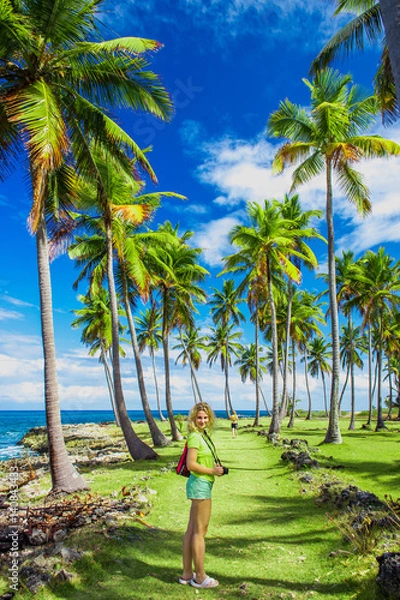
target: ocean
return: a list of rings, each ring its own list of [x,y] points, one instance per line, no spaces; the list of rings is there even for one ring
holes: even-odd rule
[[[45,415],[45,411],[25,411],[21,410],[7,411],[0,411],[0,460],[4,460],[21,456],[25,451],[23,447],[18,445],[18,443],[29,429],[40,426],[45,426],[46,422]],[[111,410],[89,410],[87,411],[61,411],[61,419],[63,424],[97,423],[110,421],[114,421],[114,416]],[[143,412],[139,410],[127,411],[132,421],[138,421],[146,419]],[[254,411],[248,410],[238,411],[238,415],[244,417],[250,418],[254,417]],[[215,411],[217,417],[225,418],[226,414],[225,411]],[[189,412],[182,410],[174,412],[177,414],[186,414]],[[154,417],[158,419],[158,413],[153,412]],[[261,411],[262,416],[266,415],[265,411]]]

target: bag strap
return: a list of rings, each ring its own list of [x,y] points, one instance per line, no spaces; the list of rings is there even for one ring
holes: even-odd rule
[[[221,466],[221,462],[218,457],[216,453],[216,449],[214,444],[212,440],[205,430],[203,430],[205,431],[201,434],[204,441],[205,441],[211,452],[217,465]]]

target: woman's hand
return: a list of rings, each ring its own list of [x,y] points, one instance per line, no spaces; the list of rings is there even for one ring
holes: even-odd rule
[[[224,470],[222,466],[220,466],[216,465],[213,470],[213,475],[217,476],[221,476],[224,475]]]

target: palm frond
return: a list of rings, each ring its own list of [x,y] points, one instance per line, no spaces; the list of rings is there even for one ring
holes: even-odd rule
[[[290,142],[285,144],[280,148],[278,150],[274,158],[272,165],[272,171],[275,175],[281,173],[285,167],[295,164],[302,159],[308,157],[314,148],[314,144],[302,142]]]
[[[309,181],[314,177],[321,174],[323,172],[325,165],[324,159],[321,153],[317,150],[302,162],[303,163],[296,168],[293,173],[292,178],[292,182],[291,191],[293,191],[299,187],[300,185]]]
[[[306,143],[312,139],[313,127],[312,122],[306,110],[302,107],[293,103],[286,99],[285,101],[281,101],[278,110],[271,114],[268,121],[268,134],[274,137],[302,140]]]
[[[347,163],[343,163],[335,170],[340,188],[342,189],[347,199],[356,206],[359,213],[363,216],[365,216],[371,212],[371,206],[369,190],[364,183],[362,175],[353,169],[347,164]]]

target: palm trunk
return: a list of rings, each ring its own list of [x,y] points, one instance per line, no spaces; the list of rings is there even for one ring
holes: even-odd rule
[[[386,420],[391,420],[392,416],[393,406],[393,396],[392,375],[392,370],[390,364],[390,360],[389,356],[387,357],[388,363],[388,373],[389,393],[389,402],[388,411],[387,415]]]
[[[197,379],[189,351],[188,351],[183,338],[182,332],[183,331],[179,330],[181,343],[182,345],[190,367],[191,377],[192,389],[194,398],[194,402],[197,403],[197,400],[196,393],[198,397],[198,402],[202,402],[202,397]]]
[[[112,407],[114,415],[115,420],[118,427],[120,427],[120,422],[115,401],[113,387],[112,376],[109,365],[107,359],[106,351],[101,341],[101,349],[100,360],[102,363],[105,371],[105,375],[109,394],[110,400]]]
[[[296,373],[296,366],[295,345],[292,339],[292,347],[293,367],[292,378],[293,378],[292,401],[291,414],[290,419],[288,425],[289,429],[294,427],[294,419],[296,411],[295,409],[296,405],[297,382]]]
[[[355,384],[354,365],[354,361],[351,356],[350,376],[351,392],[351,414],[350,419],[349,430],[354,430],[355,428]],[[351,343],[351,351],[353,354],[353,346]]]
[[[278,378],[279,370],[278,341],[277,328],[276,309],[273,294],[272,278],[270,273],[269,264],[268,265],[268,288],[271,318],[271,337],[273,361],[272,388],[272,398],[273,402],[272,413],[272,417],[269,429],[269,435],[274,434],[278,434],[280,431],[279,408],[279,382]]]
[[[308,410],[307,415],[305,420],[311,420],[312,418],[312,403],[310,390],[309,383],[308,362],[308,356],[307,347],[304,352],[304,361],[305,377],[305,381],[307,393],[308,401]]]
[[[39,286],[40,302],[40,310],[44,364],[44,389],[49,459],[52,484],[52,492],[65,492],[70,493],[89,488],[84,479],[75,469],[68,455],[62,431],[57,375],[52,304],[52,297],[46,221],[42,216],[36,235],[36,240]]]
[[[282,404],[280,416],[281,421],[286,417],[288,404],[288,395],[287,391],[288,387],[287,383],[289,359],[290,341],[291,318],[292,306],[293,288],[291,283],[289,279],[288,284],[288,303],[287,307],[286,328],[286,339],[284,359],[283,372],[283,383],[282,400]]]
[[[372,340],[371,323],[368,326],[368,340],[369,344],[368,349],[368,404],[368,418],[367,425],[371,425],[372,421],[373,405],[372,380]]]
[[[172,440],[177,441],[181,440],[182,436],[177,428],[173,413],[171,390],[170,377],[169,352],[169,342],[168,319],[168,292],[166,287],[163,293],[163,312],[162,335],[162,339],[164,359],[165,379],[165,395],[167,412],[171,430]]]
[[[340,349],[339,328],[338,309],[336,291],[336,276],[334,234],[333,205],[332,180],[332,168],[331,159],[326,158],[326,181],[327,187],[326,210],[326,216],[328,235],[328,270],[330,309],[331,327],[332,349],[332,371],[330,403],[329,421],[324,443],[330,443],[341,444],[342,440],[339,423],[339,391],[340,369]]]
[[[344,394],[347,387],[348,382],[350,374],[350,365],[348,362],[346,369],[346,374],[345,381],[342,388],[340,395],[339,404],[339,409],[341,413],[341,408]]]
[[[134,431],[129,417],[127,411],[123,392],[120,368],[119,341],[119,332],[118,309],[114,278],[113,265],[113,251],[111,223],[107,221],[106,226],[107,254],[107,275],[110,300],[112,323],[112,354],[113,372],[114,392],[117,409],[120,419],[121,427],[129,452],[134,460],[151,459],[157,458],[156,452],[140,439]]]
[[[254,427],[259,426],[260,410],[260,397],[259,390],[260,392],[259,379],[259,343],[258,339],[259,335],[258,316],[258,307],[256,307],[255,322],[255,335],[256,357],[256,376],[255,380],[256,402],[255,418],[253,424]]]
[[[166,420],[162,412],[161,408],[160,395],[158,381],[156,370],[155,355],[154,349],[150,346],[150,352],[152,363],[153,373],[155,385],[156,397],[158,411],[160,418],[161,422]]]
[[[328,415],[327,394],[326,389],[326,384],[324,371],[321,370],[321,373],[323,385],[324,406],[324,410],[325,416],[326,418]]]
[[[229,383],[229,363],[227,358],[225,361],[225,381],[226,393],[227,403],[229,411],[229,417],[233,412],[233,406],[232,406],[230,390]]]
[[[262,396],[264,406],[267,413],[267,416],[269,416],[271,415],[271,411],[270,411],[266,400],[262,389],[261,386],[259,388],[261,396]]]
[[[383,345],[383,332],[382,311],[379,317],[379,349],[377,359],[378,369],[377,392],[377,414],[376,431],[379,431],[383,429],[387,429],[384,422],[383,418],[382,407],[382,367]]]
[[[400,4],[398,0],[380,0],[380,4],[383,22],[385,30],[387,44],[391,67],[393,74],[395,83],[397,100],[400,101]]]
[[[128,293],[126,287],[126,282],[124,282],[124,304],[130,332],[131,340],[135,362],[139,388],[143,408],[154,446],[159,447],[163,447],[168,445],[169,441],[157,425],[152,414],[148,400],[144,377],[140,353],[134,321],[132,315]]]

